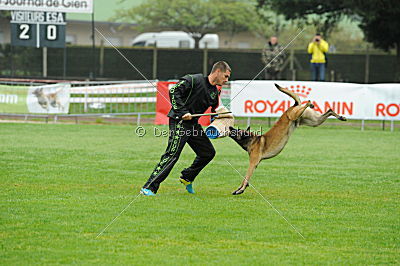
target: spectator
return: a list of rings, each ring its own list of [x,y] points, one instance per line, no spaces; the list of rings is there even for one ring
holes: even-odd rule
[[[278,44],[278,38],[275,36],[271,36],[269,41],[265,46],[262,52],[262,59],[263,63],[267,66],[265,70],[265,79],[268,80],[276,80],[281,78],[280,74],[282,70],[283,63],[284,65],[286,55],[282,49],[281,45]],[[280,54],[278,53],[281,52]]]
[[[322,39],[321,35],[318,32],[314,37],[312,42],[309,43],[308,48],[308,53],[313,55],[312,56],[310,61],[311,63],[311,71],[312,75],[311,77],[313,81],[324,81],[325,79],[325,70],[327,61],[326,58],[326,54],[324,53],[328,52],[329,46],[329,45],[326,41]]]

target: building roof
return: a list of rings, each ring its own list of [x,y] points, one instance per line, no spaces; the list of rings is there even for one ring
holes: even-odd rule
[[[139,5],[146,0],[93,0],[94,10],[94,15],[95,21],[100,22],[104,22],[109,21],[115,15],[117,10],[127,8],[133,7]],[[92,17],[92,14],[74,13],[69,13],[66,15],[68,21],[74,20],[77,21],[91,21]]]

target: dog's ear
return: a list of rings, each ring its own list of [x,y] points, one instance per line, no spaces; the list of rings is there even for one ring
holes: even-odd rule
[[[246,130],[247,131],[251,130],[250,129],[250,126],[248,126]]]

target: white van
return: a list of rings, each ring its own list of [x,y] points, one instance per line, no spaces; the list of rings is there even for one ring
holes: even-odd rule
[[[161,48],[195,48],[195,41],[188,33],[181,31],[164,31],[162,32],[151,32],[143,33],[134,38],[132,42],[132,46],[150,47],[155,45]],[[207,43],[207,48],[219,48],[219,38],[217,34],[205,34],[199,43],[199,48],[205,48]]]

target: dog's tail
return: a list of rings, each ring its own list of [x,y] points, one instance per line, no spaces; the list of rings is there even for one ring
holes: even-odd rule
[[[294,106],[300,105],[301,103],[299,96],[293,92],[287,89],[282,87],[275,83],[276,88],[282,92],[286,94],[295,100],[295,102]]]

